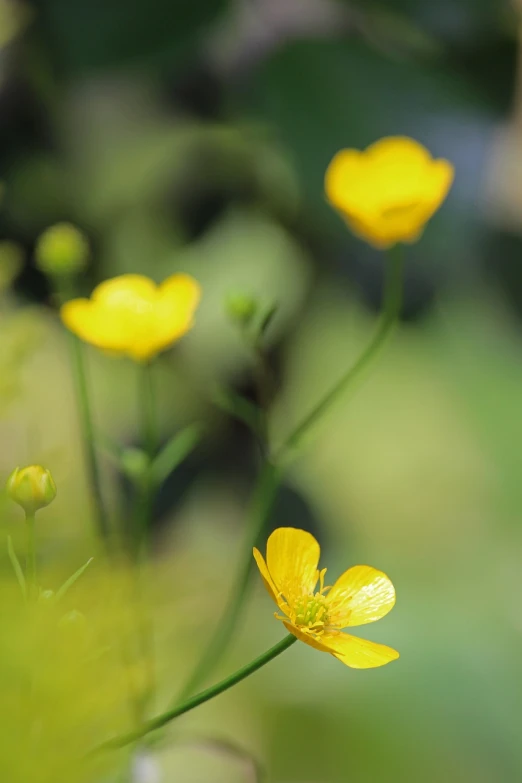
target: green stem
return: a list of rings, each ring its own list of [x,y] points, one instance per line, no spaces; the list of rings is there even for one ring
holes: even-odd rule
[[[156,413],[156,401],[152,365],[149,361],[139,367],[140,373],[140,382],[139,395],[140,409],[142,417],[142,435],[144,448],[151,462],[155,458],[158,445],[157,418]]]
[[[404,264],[402,246],[396,245],[389,252],[386,268],[386,274],[383,309],[379,324],[371,341],[355,363],[351,366],[334,386],[317,404],[291,434],[281,448],[276,456],[276,460],[280,463],[284,462],[291,453],[298,449],[305,437],[343,393],[361,379],[378,357],[389,338],[397,322],[402,305],[403,293],[403,268]]]
[[[149,531],[153,508],[154,490],[152,475],[152,463],[156,453],[158,441],[156,422],[156,404],[152,374],[152,365],[148,362],[139,367],[139,407],[142,419],[142,441],[148,457],[147,465],[135,482],[136,497],[136,518],[135,541],[136,568],[134,578],[137,635],[146,675],[145,687],[138,701],[138,712],[143,718],[156,689],[156,677],[154,643],[154,629],[151,617],[145,602],[146,586],[144,579],[143,565],[148,551]]]
[[[231,590],[230,597],[218,622],[213,636],[206,646],[202,656],[198,661],[182,691],[176,700],[176,705],[189,697],[205,680],[224,653],[240,618],[244,604],[248,596],[253,562],[252,549],[258,542],[275,498],[281,477],[279,469],[273,463],[266,463],[261,473],[253,500],[249,526],[246,534],[245,545],[240,567]]]
[[[104,542],[109,542],[110,532],[108,518],[102,494],[99,468],[95,448],[94,430],[86,375],[83,344],[74,334],[68,332],[70,346],[71,360],[83,443],[90,487],[94,503],[94,508],[97,531]]]
[[[296,642],[298,638],[290,634],[267,651],[249,663],[215,685],[210,687],[175,707],[170,709],[145,723],[141,729],[113,739],[100,746],[95,750],[107,750],[120,748],[128,744],[135,742],[151,732],[161,728],[171,721],[219,695],[237,684],[270,662]]]
[[[37,597],[37,573],[36,550],[35,521],[35,515],[26,511],[27,543],[26,580],[27,579],[29,594],[34,601]]]

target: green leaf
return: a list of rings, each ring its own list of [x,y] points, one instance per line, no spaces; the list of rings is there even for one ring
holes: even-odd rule
[[[59,589],[56,594],[55,600],[58,601],[63,598],[68,591],[82,575],[90,565],[94,558],[92,557],[82,566],[70,577],[66,581]]]
[[[193,450],[200,441],[203,433],[202,426],[198,423],[190,425],[174,436],[166,445],[160,453],[154,460],[151,467],[151,472],[152,480],[155,485],[160,485]]]
[[[18,582],[25,601],[27,598],[27,587],[23,571],[13,546],[11,536],[7,536],[7,547],[8,555],[10,560]]]
[[[244,423],[259,437],[264,438],[264,429],[263,425],[264,415],[262,410],[255,404],[235,393],[229,390],[221,388],[214,393],[213,398],[214,403],[223,410]]]

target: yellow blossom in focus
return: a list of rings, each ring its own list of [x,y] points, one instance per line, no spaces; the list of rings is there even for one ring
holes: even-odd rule
[[[427,149],[413,139],[399,136],[383,138],[370,146],[365,150],[345,149],[337,153],[326,170],[325,189],[328,200],[342,215],[354,233],[378,248],[387,248],[399,242],[412,243],[419,239],[426,224],[443,202],[451,186],[454,176],[454,169],[451,163],[443,159],[434,160]]]
[[[267,544],[266,561],[258,550],[254,548],[254,556],[267,590],[283,614],[274,615],[300,640],[321,651],[330,653],[351,668],[372,668],[381,666],[398,658],[400,654],[392,648],[343,633],[342,629],[374,622],[387,614],[395,605],[395,590],[393,584],[385,574],[369,566],[360,565],[347,569],[331,587],[324,587],[325,569],[318,571],[320,548],[315,538],[305,531],[293,528],[279,528],[270,535]]]
[[[180,338],[192,327],[194,314],[200,298],[200,285],[187,274],[175,274],[159,285],[143,275],[129,274],[117,277],[104,282],[95,288],[90,299],[77,299],[67,302],[61,309],[61,317],[66,327],[86,342],[116,355],[126,355],[136,361],[147,361],[170,346]]]

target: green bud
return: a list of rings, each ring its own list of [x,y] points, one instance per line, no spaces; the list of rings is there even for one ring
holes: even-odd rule
[[[26,513],[32,515],[38,510],[50,504],[56,496],[57,490],[50,471],[38,465],[34,465],[23,468],[17,468],[12,472],[7,481],[6,487],[9,497],[24,509]]]
[[[74,225],[67,223],[59,223],[45,230],[38,239],[35,251],[36,266],[44,273],[51,275],[71,274],[82,270],[87,264],[89,256],[89,247],[86,237]]]
[[[21,246],[14,242],[6,240],[0,242],[0,292],[4,291],[10,287],[14,280],[21,270],[23,262],[23,250]]]
[[[132,480],[135,481],[140,479],[144,476],[150,465],[150,461],[148,455],[142,450],[138,448],[129,448],[124,451],[121,458],[121,462],[124,473]]]
[[[228,317],[233,323],[242,327],[248,326],[258,311],[259,304],[257,299],[252,295],[242,292],[230,293],[227,297],[225,303],[225,310]]]

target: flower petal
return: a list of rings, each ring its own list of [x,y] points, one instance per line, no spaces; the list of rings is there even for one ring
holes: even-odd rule
[[[193,313],[199,303],[201,296],[201,288],[198,282],[192,276],[182,273],[178,273],[167,278],[159,287],[159,293],[161,298],[167,298],[172,305],[185,312]]]
[[[379,667],[399,658],[399,653],[395,650],[387,646],[346,634],[339,633],[335,635],[324,635],[323,640],[331,653],[343,663],[351,668],[362,669]]]
[[[429,195],[427,198],[431,208],[431,215],[439,207],[446,197],[454,179],[455,173],[454,166],[448,161],[444,159],[437,159],[431,163],[429,171]]]
[[[133,310],[138,306],[142,305],[147,302],[151,303],[154,299],[157,293],[158,288],[154,282],[149,278],[145,276],[136,274],[126,274],[104,281],[95,288],[92,294],[92,300],[112,308],[119,307],[129,308]]]
[[[267,542],[267,555],[266,560],[269,573],[276,587],[290,606],[294,606],[296,602],[302,595],[313,594],[319,576],[317,567],[319,562],[320,550],[319,544],[311,534],[303,530],[292,528],[278,528],[270,536]]]
[[[74,299],[61,306],[60,315],[64,325],[81,339],[99,348],[116,353],[125,353],[128,343],[128,335],[123,324],[119,318],[105,309],[86,299]]]
[[[331,625],[337,628],[341,628],[366,624],[373,622],[383,617],[393,608],[396,599],[394,586],[389,578],[384,573],[369,566],[360,565],[351,568],[341,575],[326,596]]]
[[[389,162],[402,166],[408,166],[408,168],[422,168],[432,160],[430,153],[421,143],[407,136],[389,136],[380,139],[367,147],[364,153],[371,159],[372,163],[381,167],[385,165]]]
[[[322,652],[332,653],[331,648],[326,644],[324,644],[309,633],[304,632],[302,629],[297,627],[291,623],[283,620],[283,623],[287,630],[303,642]]]
[[[253,550],[253,554],[266,588],[269,594],[279,607],[279,603],[277,597],[278,592],[269,572],[265,561],[262,555],[258,549],[254,547]]]

